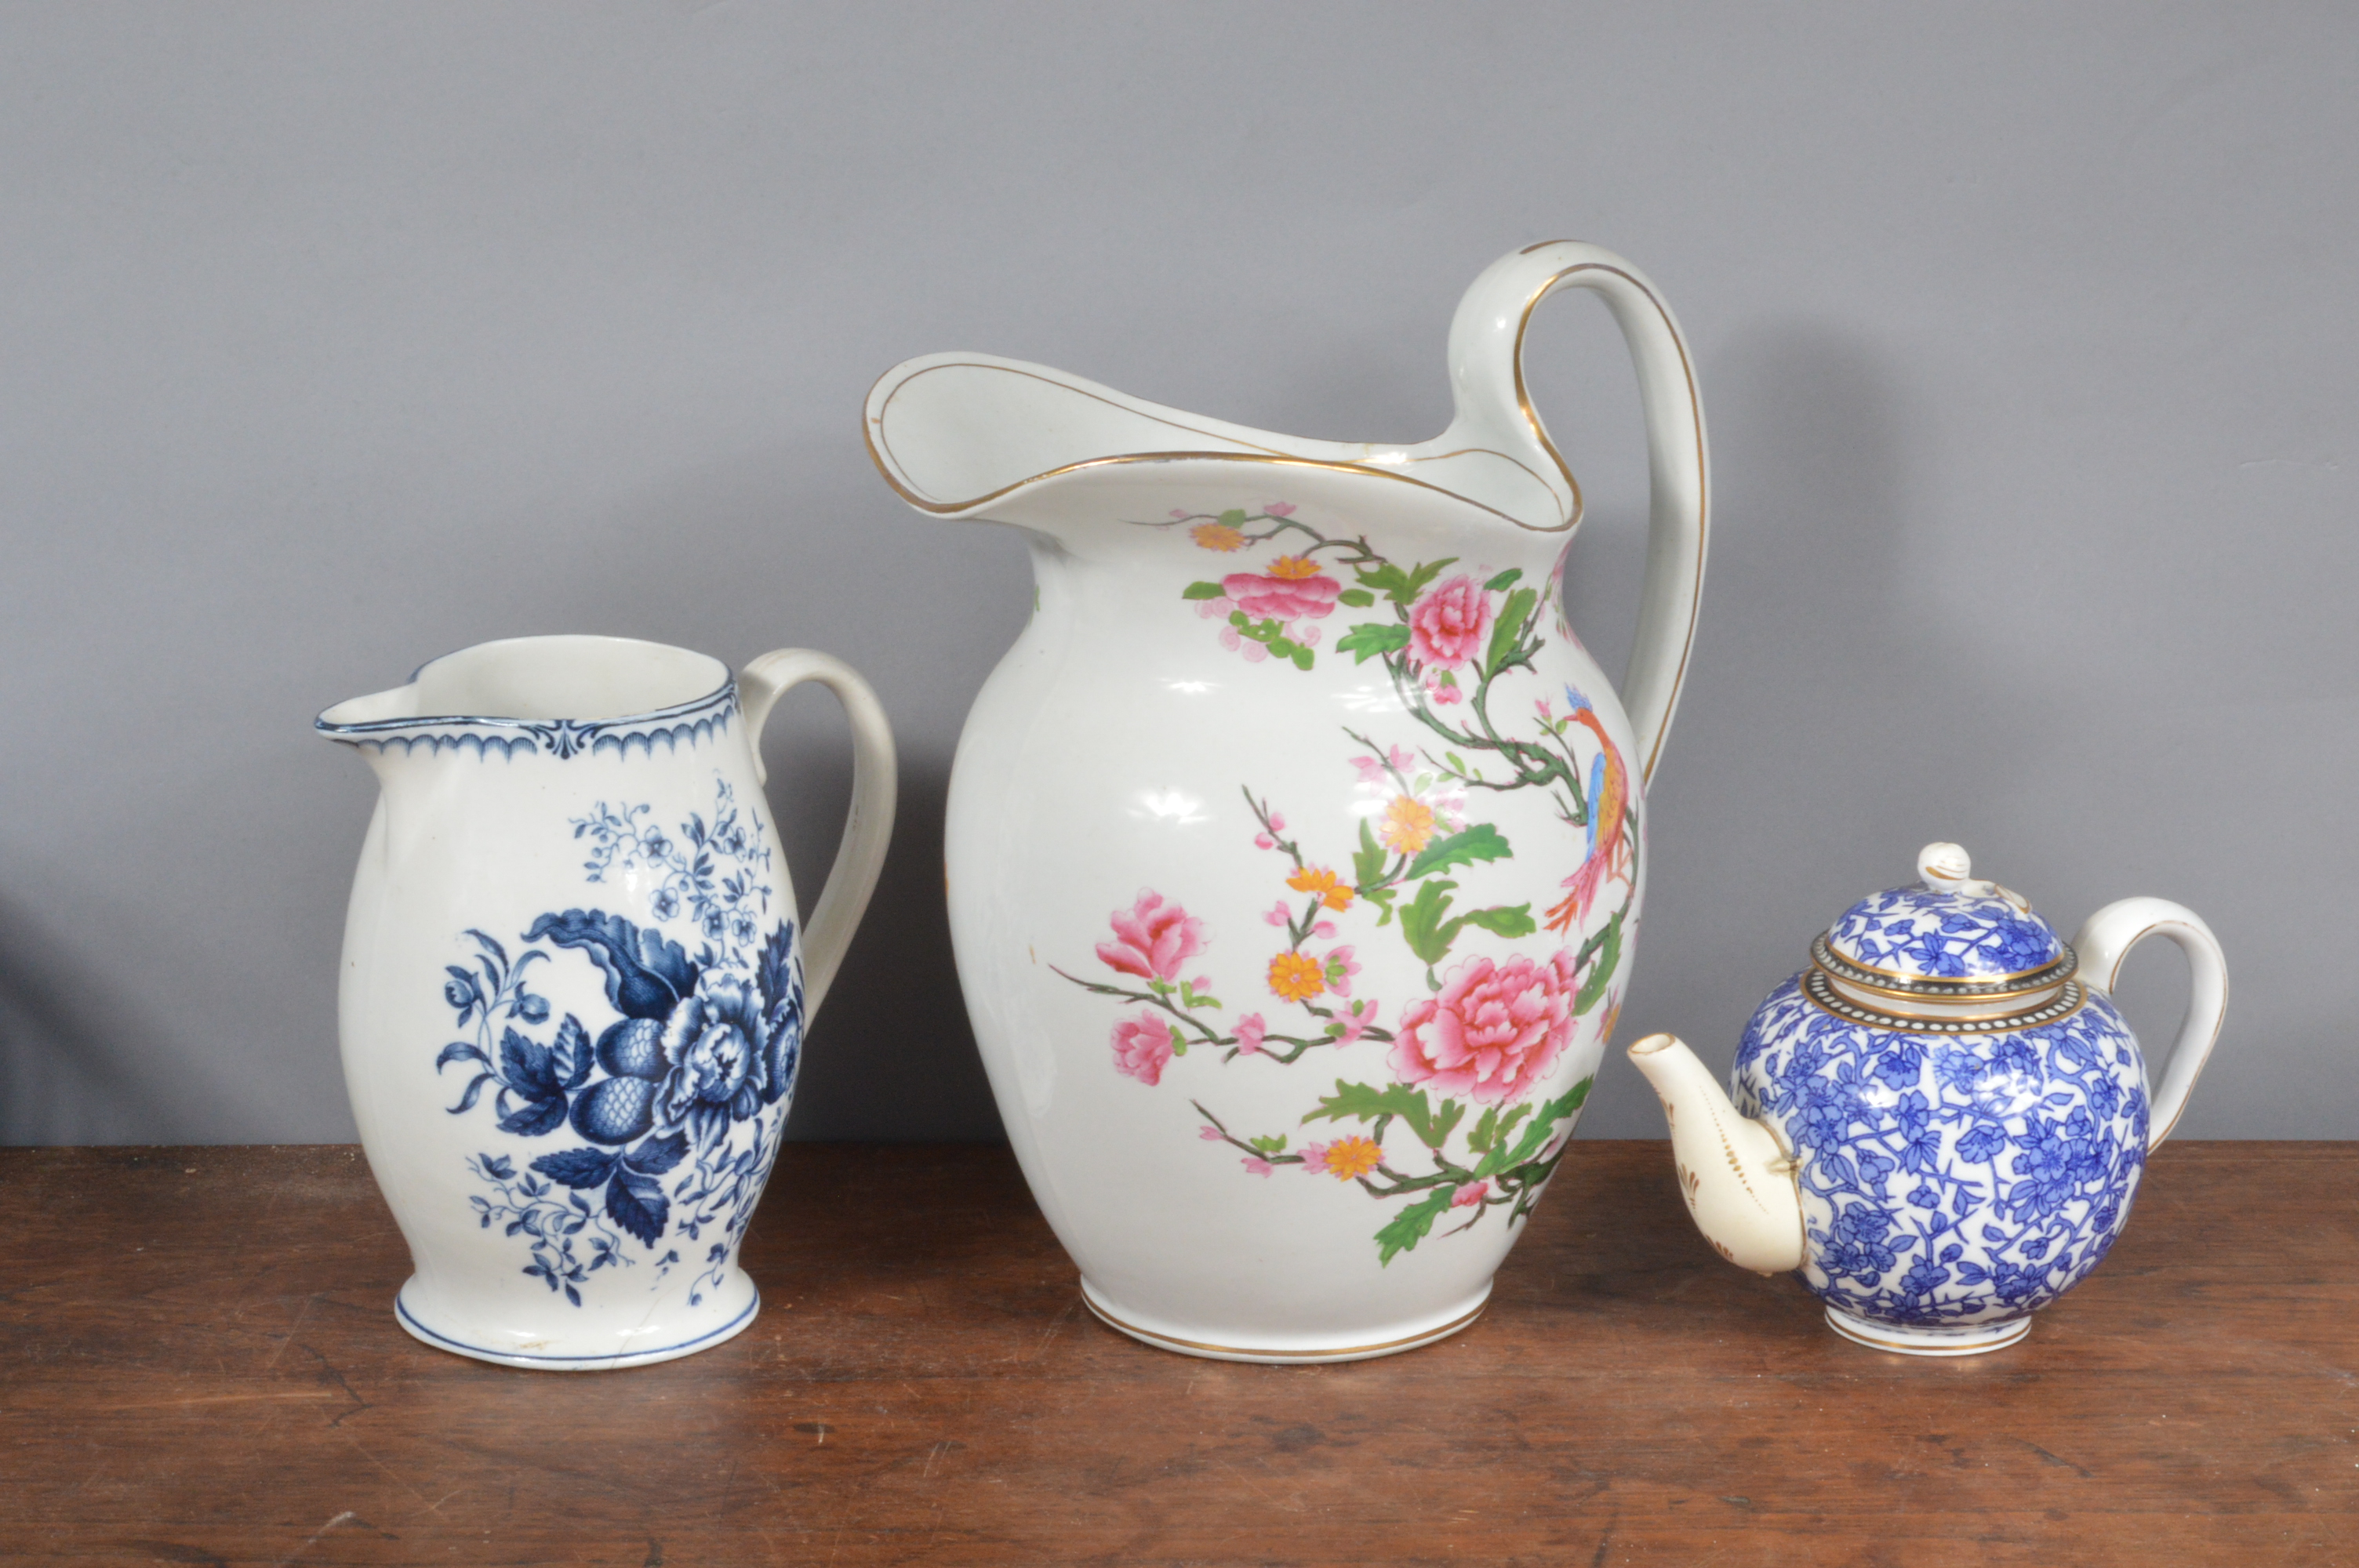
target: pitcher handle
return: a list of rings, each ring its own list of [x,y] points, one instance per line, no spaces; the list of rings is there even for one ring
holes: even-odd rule
[[[1678,701],[1694,634],[1708,542],[1709,469],[1705,431],[1691,360],[1673,314],[1651,283],[1625,259],[1594,244],[1563,240],[1534,245],[1493,264],[1467,292],[1452,322],[1450,358],[1460,429],[1469,427],[1512,450],[1519,448],[1565,506],[1568,529],[1580,519],[1579,487],[1529,402],[1522,373],[1523,341],[1532,310],[1560,288],[1584,287],[1599,294],[1621,329],[1635,362],[1648,434],[1651,501],[1648,546],[1640,611],[1622,699],[1636,740],[1642,782],[1650,780]]]
[[[841,964],[881,873],[895,816],[897,786],[896,750],[886,717],[870,686],[846,664],[828,654],[804,648],[772,651],[749,662],[737,675],[738,690],[757,780],[767,782],[758,741],[767,718],[784,692],[807,681],[818,681],[839,697],[850,722],[854,751],[850,809],[833,864],[805,926],[802,957],[806,1020],[814,1017]]]
[[[2153,935],[2172,940],[2187,956],[2190,968],[2190,1001],[2173,1048],[2165,1080],[2151,1107],[2148,1152],[2161,1145],[2183,1112],[2191,1090],[2215,1044],[2223,1020],[2228,990],[2223,954],[2214,935],[2201,918],[2182,905],[2158,898],[2134,897],[2104,907],[2088,917],[2073,941],[2084,985],[2109,994],[2116,984],[2121,965],[2136,944]]]

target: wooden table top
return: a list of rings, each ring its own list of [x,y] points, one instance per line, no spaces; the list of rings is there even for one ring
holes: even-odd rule
[[[423,1346],[397,1328],[390,1306],[408,1259],[357,1149],[0,1150],[0,1199],[11,1219],[0,1282],[0,1553],[14,1560],[179,1563],[2359,1563],[2359,1143],[2173,1143],[2158,1154],[2112,1258],[2009,1351],[1947,1362],[1879,1354],[1836,1338],[1794,1279],[1762,1280],[1723,1264],[1689,1227],[1661,1143],[1577,1141],[1476,1325],[1440,1345],[1386,1360],[1285,1368],[1195,1360],[1138,1346],[1095,1323],[1004,1147],[788,1145],[746,1250],[766,1307],[741,1337],[691,1358],[625,1372],[554,1375],[490,1367]]]

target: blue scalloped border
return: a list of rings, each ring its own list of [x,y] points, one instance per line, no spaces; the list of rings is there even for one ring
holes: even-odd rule
[[[658,741],[673,752],[724,733],[739,710],[734,677],[711,694],[659,712],[609,720],[528,720],[480,717],[434,717],[340,725],[316,719],[315,729],[329,739],[364,750],[385,751],[398,745],[406,753],[423,744],[435,755],[444,749],[473,752],[479,760],[491,752],[511,761],[518,754],[550,756],[557,760],[610,752],[626,758],[635,748],[650,755]]]

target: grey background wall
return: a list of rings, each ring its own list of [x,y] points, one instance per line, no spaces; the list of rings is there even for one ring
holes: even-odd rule
[[[872,676],[902,735],[904,809],[886,883],[814,1041],[792,1128],[802,1137],[994,1137],[940,911],[940,808],[963,711],[1030,601],[1016,539],[908,513],[870,469],[856,422],[869,380],[909,353],[963,347],[1047,361],[1164,402],[1309,436],[1415,440],[1445,422],[1441,335],[1459,290],[1497,253],[1567,234],[1622,250],[1674,300],[1699,356],[1718,481],[1715,550],[1693,677],[1653,801],[1650,905],[1625,1028],[1670,1027],[1724,1062],[1746,1012],[1847,901],[1906,877],[1920,841],[1953,837],[2067,927],[2110,897],[2152,892],[2206,913],[2237,975],[2228,1036],[2182,1130],[2192,1136],[2359,1136],[2349,784],[2359,760],[2353,418],[2359,406],[2359,8],[2135,3],[2057,5],[1313,5],[15,6],[0,16],[0,1137],[13,1141],[347,1140],[332,1000],[344,890],[373,791],[364,768],[308,732],[313,712],[480,638],[585,629],[681,642],[737,660],[785,643],[833,649]],[[1632,622],[1646,481],[1630,373],[1602,310],[1553,305],[1530,346],[1535,393],[1592,498],[1569,599],[1593,647],[1622,647]],[[848,770],[841,716],[810,694],[772,727],[772,788],[807,898],[832,849]],[[1583,1135],[1659,1135],[1658,1111],[1616,1054]],[[2132,1016],[2153,1043],[2176,1022],[2183,969],[2167,949],[2130,967]]]

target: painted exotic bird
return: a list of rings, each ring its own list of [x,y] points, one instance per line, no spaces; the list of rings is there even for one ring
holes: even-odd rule
[[[1585,921],[1599,892],[1609,880],[1629,881],[1633,871],[1630,836],[1624,831],[1624,818],[1629,800],[1628,773],[1623,760],[1588,700],[1568,686],[1565,690],[1572,719],[1594,734],[1601,749],[1591,768],[1587,798],[1587,853],[1580,868],[1561,884],[1571,891],[1548,912],[1547,928],[1568,932]]]

